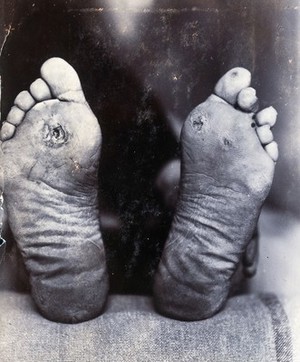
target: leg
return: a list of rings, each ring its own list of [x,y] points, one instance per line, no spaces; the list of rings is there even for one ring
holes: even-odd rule
[[[207,318],[213,315],[224,305],[229,293],[233,276],[241,259],[254,233],[262,205],[269,191],[273,179],[274,163],[278,158],[277,149],[270,127],[275,123],[276,113],[272,107],[256,114],[257,130],[253,118],[252,110],[256,108],[256,97],[250,85],[250,73],[243,68],[236,68],[225,75],[218,83],[215,89],[216,94],[211,96],[191,113],[185,123],[181,135],[182,156],[181,165],[181,182],[178,202],[171,229],[155,279],[154,286],[155,303],[159,311],[174,318],[192,320]],[[241,110],[233,107],[237,102]]]
[[[19,94],[1,129],[1,161],[4,171],[4,186],[3,193],[8,215],[9,223],[30,275],[30,280],[33,297],[42,314],[51,320],[74,323],[95,317],[102,311],[108,290],[108,280],[106,268],[105,253],[99,226],[98,193],[98,165],[101,142],[101,132],[97,120],[86,102],[77,73],[68,63],[58,58],[53,58],[42,64],[41,77],[31,84],[30,91],[24,91]]]

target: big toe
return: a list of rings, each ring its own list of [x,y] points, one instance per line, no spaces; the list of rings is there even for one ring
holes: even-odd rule
[[[67,101],[75,102],[84,103],[86,102],[79,77],[77,73],[73,67],[63,59],[56,57],[48,59],[42,66],[41,69],[41,74],[42,78],[46,81],[54,97],[60,100]]]
[[[247,69],[240,67],[236,67],[227,72],[217,83],[214,90],[215,94],[227,102],[233,105],[236,104],[239,93],[244,89],[249,87],[251,82],[251,73]]]

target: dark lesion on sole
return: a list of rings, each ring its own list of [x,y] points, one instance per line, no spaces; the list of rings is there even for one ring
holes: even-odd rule
[[[69,136],[68,132],[59,124],[55,126],[50,126],[49,124],[45,124],[43,131],[43,140],[47,146],[52,147],[59,147],[64,144],[68,142]]]

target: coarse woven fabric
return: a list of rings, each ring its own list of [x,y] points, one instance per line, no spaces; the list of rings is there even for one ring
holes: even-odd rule
[[[252,295],[238,296],[229,300],[225,309],[211,319],[198,322],[183,322],[162,317],[154,311],[151,298],[142,296],[127,296],[113,295],[109,299],[105,313],[96,319],[76,325],[61,324],[48,321],[38,314],[29,295],[8,291],[0,291],[0,362],[32,362],[51,361],[55,362],[132,361],[167,361],[200,361],[229,362],[242,361],[291,361],[291,338],[287,318],[276,296],[256,296]]]

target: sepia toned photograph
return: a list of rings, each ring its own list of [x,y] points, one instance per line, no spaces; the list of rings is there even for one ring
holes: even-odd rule
[[[0,0],[0,45],[1,107],[0,152],[0,362],[128,362],[183,362],[300,361],[300,90],[300,0]]]

